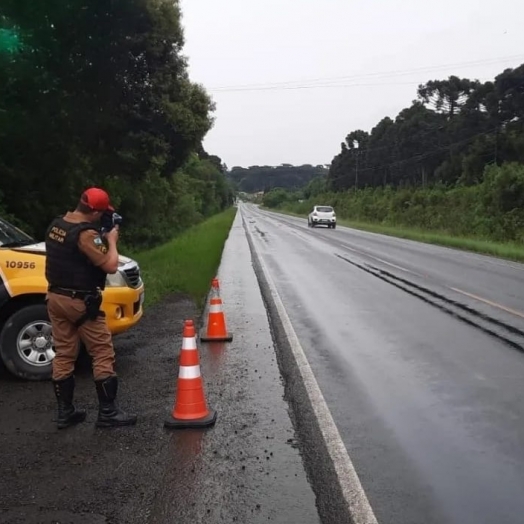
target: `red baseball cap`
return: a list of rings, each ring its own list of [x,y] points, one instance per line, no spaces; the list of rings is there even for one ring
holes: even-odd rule
[[[109,196],[107,192],[100,188],[95,187],[91,187],[84,191],[81,196],[81,202],[83,203],[95,211],[105,211],[107,210],[114,211],[114,209],[111,205]]]

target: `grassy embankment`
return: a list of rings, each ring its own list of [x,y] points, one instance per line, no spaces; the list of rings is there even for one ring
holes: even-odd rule
[[[169,242],[146,251],[130,254],[140,265],[144,280],[146,297],[144,308],[149,307],[168,294],[174,292],[180,292],[189,294],[201,309],[209,291],[212,278],[216,275],[220,262],[224,246],[237,210],[236,208],[231,208],[187,230]]]

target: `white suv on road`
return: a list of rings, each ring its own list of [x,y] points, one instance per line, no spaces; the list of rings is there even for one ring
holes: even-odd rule
[[[336,228],[336,217],[334,209],[330,206],[315,205],[313,209],[308,216],[308,227],[314,227],[318,225],[325,225],[329,228]]]

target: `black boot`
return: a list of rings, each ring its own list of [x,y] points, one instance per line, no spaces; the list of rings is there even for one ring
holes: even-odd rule
[[[86,419],[86,411],[83,409],[76,409],[72,402],[75,385],[74,377],[72,376],[62,380],[52,380],[58,405],[57,428],[62,429],[75,424],[82,422]]]
[[[99,402],[99,413],[96,425],[98,427],[109,427],[135,425],[138,416],[125,413],[115,404],[115,399],[117,394],[118,384],[118,378],[114,376],[103,380],[95,381]]]

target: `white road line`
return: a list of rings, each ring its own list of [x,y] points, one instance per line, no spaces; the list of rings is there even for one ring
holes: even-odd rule
[[[260,254],[259,261],[263,272],[267,281],[281,321],[304,383],[327,448],[337,474],[342,492],[355,524],[378,524],[377,520],[365,493],[321,391],[304,352],[274,283],[266,266]],[[250,231],[249,235],[254,238]]]
[[[461,294],[469,297],[481,302],[509,313],[524,319],[524,313],[505,306],[496,302],[483,298],[477,295],[472,294],[457,288],[450,287],[448,288],[452,290]]]

